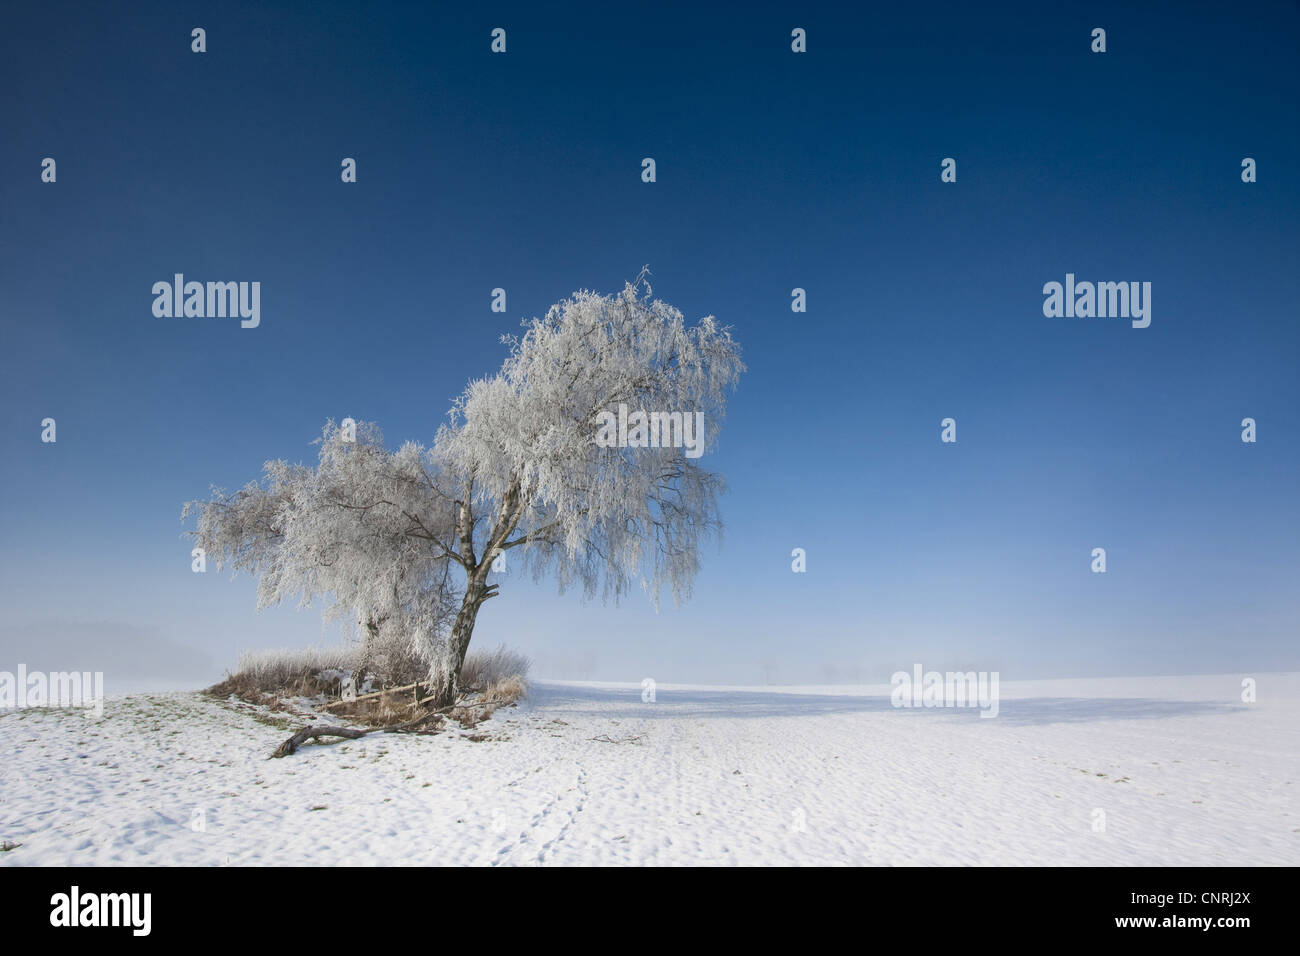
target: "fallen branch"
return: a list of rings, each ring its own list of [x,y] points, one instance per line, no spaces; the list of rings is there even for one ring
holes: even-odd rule
[[[304,742],[325,737],[338,737],[348,739],[357,739],[375,733],[384,733],[407,732],[435,718],[441,717],[456,708],[464,705],[466,701],[462,698],[452,705],[425,714],[401,724],[387,727],[354,728],[325,725],[314,725],[303,728],[281,744],[271,756],[272,759],[294,754]]]
[[[363,730],[343,727],[335,727],[323,725],[305,727],[281,744],[270,757],[278,758],[295,753],[300,746],[307,741],[323,737],[330,736],[352,739],[356,739],[372,733],[374,729]]]

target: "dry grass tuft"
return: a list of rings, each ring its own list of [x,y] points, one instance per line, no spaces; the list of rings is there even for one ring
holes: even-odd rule
[[[325,648],[309,647],[303,649],[247,652],[241,655],[236,670],[206,692],[214,696],[224,698],[231,696],[253,703],[274,706],[268,697],[278,700],[295,697],[337,696],[342,692],[338,673],[351,672],[356,660],[355,650],[348,648]]]
[[[484,698],[491,702],[497,707],[510,705],[527,696],[528,688],[527,682],[523,676],[517,674],[497,681],[488,686],[484,691]]]
[[[342,692],[341,677],[364,665],[358,648],[308,648],[304,649],[252,652],[241,655],[236,671],[205,692],[222,699],[231,697],[278,711],[287,709],[290,698],[322,696],[337,702]],[[491,717],[497,708],[512,705],[528,694],[526,675],[532,662],[525,656],[501,646],[491,651],[468,654],[461,673],[462,700],[446,717],[469,730]],[[390,727],[410,721],[428,711],[430,701],[418,699],[416,689],[427,694],[427,686],[405,686],[347,703],[335,703],[329,712],[353,723],[373,727]],[[392,665],[406,676],[424,676],[428,667],[400,654],[381,660],[372,651],[368,664]]]
[[[466,656],[460,675],[460,683],[463,688],[474,691],[484,691],[490,686],[514,678],[525,679],[531,666],[531,659],[524,655],[508,649],[503,645],[499,645],[495,650],[471,652]]]

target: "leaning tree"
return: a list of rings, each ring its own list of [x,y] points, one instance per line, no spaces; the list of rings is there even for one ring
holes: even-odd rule
[[[352,432],[327,423],[316,468],[269,461],[262,481],[185,506],[197,519],[196,542],[219,562],[259,575],[259,607],[297,595],[304,604],[323,597],[334,614],[354,614],[364,644],[387,634],[411,641],[428,664],[431,696],[440,707],[456,700],[460,673],[481,606],[500,591],[488,578],[497,557],[513,551],[512,564],[538,578],[553,576],[561,591],[579,584],[587,597],[621,598],[635,581],[656,601],[666,583],[678,602],[688,597],[704,540],[722,530],[716,504],[723,480],[698,465],[699,454],[715,444],[727,399],[744,367],[729,330],[707,316],[688,328],[680,311],[653,297],[644,273],[613,296],[580,291],[527,323],[521,336],[503,336],[509,354],[497,374],[469,383],[428,449],[411,442],[390,453],[377,427],[365,423]]]

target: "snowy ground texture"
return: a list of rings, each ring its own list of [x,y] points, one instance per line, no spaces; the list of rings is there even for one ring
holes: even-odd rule
[[[590,864],[1046,864],[1256,865],[1300,863],[1300,675],[1258,675],[1258,703],[1242,704],[1240,676],[1003,683],[1000,716],[981,720],[977,710],[893,709],[885,688],[728,689],[659,685],[655,703],[642,703],[640,685],[534,683],[530,699],[468,732],[431,737],[387,735],[306,748],[290,758],[265,758],[302,721],[185,692],[110,698],[100,721],[64,711],[19,711],[0,716],[0,840],[22,845],[0,854],[0,865],[227,864],[567,865]],[[1105,814],[1105,832],[1094,832],[1098,809]]]

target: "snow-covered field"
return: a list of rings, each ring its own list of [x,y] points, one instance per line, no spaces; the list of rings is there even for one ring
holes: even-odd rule
[[[415,864],[1060,864],[1247,865],[1300,863],[1300,675],[1258,675],[1258,703],[1242,704],[1240,676],[1004,683],[999,717],[981,720],[977,710],[894,709],[884,687],[752,689],[658,686],[656,702],[642,703],[640,685],[534,683],[531,698],[472,731],[429,737],[385,735],[312,747],[279,761],[265,758],[302,721],[186,692],[110,698],[100,721],[71,712],[23,711],[0,715],[0,839],[22,845],[0,855],[0,864]]]

